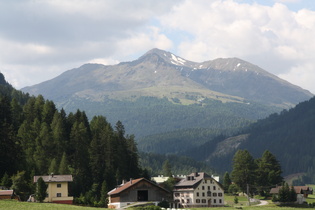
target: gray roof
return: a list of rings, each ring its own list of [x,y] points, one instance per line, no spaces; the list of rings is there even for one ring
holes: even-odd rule
[[[203,172],[197,172],[189,175],[184,179],[183,179],[174,186],[175,188],[188,187],[193,187],[193,188],[200,183],[201,180],[206,179],[213,179],[215,181],[212,177],[207,174]]]
[[[46,182],[72,182],[73,180],[73,179],[72,175],[47,175],[43,176],[34,176],[34,183],[36,183],[40,177],[42,177],[45,183]]]

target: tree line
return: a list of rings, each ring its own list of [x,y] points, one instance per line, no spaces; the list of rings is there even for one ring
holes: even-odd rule
[[[224,175],[223,180],[223,185],[225,192],[234,193],[238,192],[251,193],[258,193],[263,196],[269,194],[270,189],[279,185],[283,183],[282,171],[281,166],[279,162],[276,158],[271,152],[267,150],[263,153],[261,158],[254,159],[250,153],[246,150],[238,150],[235,154],[233,158],[233,169],[230,175],[227,171]]]
[[[141,177],[147,172],[139,166],[137,149],[134,136],[125,134],[124,126],[119,120],[113,127],[104,116],[95,116],[90,122],[84,111],[78,110],[74,113],[66,114],[63,108],[59,111],[51,100],[45,100],[42,96],[32,97],[14,89],[6,84],[0,84],[0,139],[1,143],[0,152],[0,176],[3,185],[13,188],[18,195],[24,200],[36,190],[32,180],[34,175],[61,174],[72,174],[75,178],[70,187],[70,194],[77,198],[77,202],[93,205],[105,205],[106,192],[113,188],[124,179]]]

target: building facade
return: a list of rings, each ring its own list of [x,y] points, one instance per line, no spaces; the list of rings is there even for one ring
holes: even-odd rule
[[[41,177],[43,178],[44,182],[48,184],[47,191],[47,195],[44,201],[45,202],[59,203],[68,204],[72,204],[73,202],[73,197],[68,195],[68,183],[73,181],[72,175],[54,175],[52,174],[48,176],[34,176],[34,183],[37,183],[37,180]]]
[[[197,207],[217,207],[224,206],[224,193],[223,188],[220,183],[217,182],[214,178],[203,172],[193,173],[189,175],[174,186],[173,194],[174,204],[178,207],[188,208]]]

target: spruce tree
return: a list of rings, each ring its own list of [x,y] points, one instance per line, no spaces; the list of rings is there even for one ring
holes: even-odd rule
[[[256,165],[253,158],[250,153],[246,150],[238,150],[234,156],[233,159],[233,169],[231,175],[233,182],[237,184],[243,192],[246,192],[247,186],[248,185],[254,184],[255,180],[255,171],[257,166]]]
[[[43,202],[44,198],[45,200],[46,194],[47,186],[42,177],[39,177],[37,181],[36,187],[36,191],[35,196],[36,200],[40,202]]]

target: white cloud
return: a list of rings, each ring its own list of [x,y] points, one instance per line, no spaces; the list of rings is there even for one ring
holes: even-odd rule
[[[267,1],[251,0],[178,0],[174,1],[136,0],[131,1],[125,0],[74,0],[70,1],[56,0],[27,0],[23,1],[0,1],[0,60],[1,70],[9,81],[19,88],[49,79],[68,69],[75,68],[87,62],[97,62],[105,64],[112,64],[137,58],[150,49],[155,47],[171,51],[186,59],[194,61],[203,61],[223,57],[238,57],[260,66],[267,70],[315,93],[315,85],[309,82],[315,73],[314,67],[315,42],[311,41],[315,38],[315,11],[308,8],[292,11],[288,5],[306,5],[305,1],[283,0],[271,0]],[[266,2],[272,2],[269,6]]]
[[[162,26],[179,32],[189,33],[191,38],[188,40],[182,40],[178,46],[178,54],[182,57],[197,61],[202,61],[212,59],[219,57],[238,57],[249,61],[273,73],[287,78],[291,82],[300,82],[296,85],[304,86],[302,79],[293,81],[290,72],[296,76],[297,68],[294,66],[302,66],[306,62],[314,63],[315,43],[311,41],[315,35],[315,12],[306,9],[295,12],[288,9],[284,4],[276,3],[271,6],[265,6],[257,4],[252,4],[238,3],[234,1],[210,1],[201,0],[197,1],[187,0],[182,4],[173,8],[172,12],[160,18]],[[309,68],[304,74],[315,74],[315,69]],[[315,91],[315,85],[311,89],[309,84],[308,89]]]

